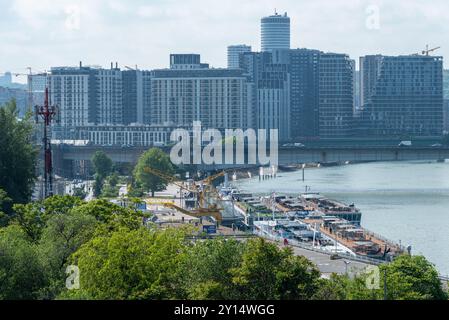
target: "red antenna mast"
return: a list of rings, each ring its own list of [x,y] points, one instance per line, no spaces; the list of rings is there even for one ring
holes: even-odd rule
[[[49,106],[48,87],[45,90],[45,100],[43,106],[35,106],[36,121],[38,121],[39,116],[43,119],[44,125],[44,135],[43,139],[44,153],[44,199],[53,195],[53,170],[52,161],[51,140],[49,137],[49,129],[52,121],[57,113],[57,106]]]

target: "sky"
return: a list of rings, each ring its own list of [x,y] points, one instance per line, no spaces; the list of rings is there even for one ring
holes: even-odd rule
[[[202,61],[217,67],[226,67],[226,46],[234,44],[248,44],[256,51],[260,50],[260,18],[274,13],[275,8],[281,14],[287,12],[291,19],[291,47],[317,49],[327,52],[347,53],[357,61],[359,56],[378,53],[388,55],[411,54],[419,52],[428,44],[432,47],[442,46],[432,54],[446,56],[445,66],[449,67],[449,0],[277,0],[77,0],[0,0],[0,74],[6,71],[25,74],[29,66],[35,71],[49,70],[53,66],[78,65],[80,60],[85,65],[97,65],[108,67],[111,62],[118,62],[120,67],[129,66],[144,69],[164,68],[168,66],[170,53],[201,53]]]

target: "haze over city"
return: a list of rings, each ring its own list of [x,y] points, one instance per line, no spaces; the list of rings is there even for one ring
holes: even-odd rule
[[[277,12],[282,14],[286,11],[291,19],[291,48],[314,48],[327,52],[345,52],[357,61],[359,56],[380,53],[387,55],[412,54],[423,50],[428,43],[431,47],[442,46],[436,55],[449,56],[449,47],[447,37],[442,37],[449,29],[444,8],[449,9],[449,4],[443,0],[429,2],[400,0],[396,1],[337,0],[297,1],[287,0],[275,1],[269,0],[255,1],[207,1],[203,0],[189,1],[144,1],[100,0],[80,1],[20,0],[10,1],[0,0],[0,36],[3,40],[0,55],[0,74],[6,71],[25,72],[27,66],[43,72],[57,65],[76,65],[80,59],[87,64],[106,66],[112,61],[145,69],[162,68],[167,66],[169,53],[200,53],[204,61],[215,67],[226,67],[226,46],[233,44],[248,44],[256,51],[260,50],[260,18]]]

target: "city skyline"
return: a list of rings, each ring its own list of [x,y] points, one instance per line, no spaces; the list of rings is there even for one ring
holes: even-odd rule
[[[0,54],[0,73],[7,71],[26,73],[26,67],[30,66],[37,71],[49,70],[52,65],[76,65],[80,59],[87,64],[106,67],[110,61],[118,61],[120,66],[137,65],[143,69],[153,69],[166,67],[168,53],[199,53],[207,63],[216,68],[226,67],[226,49],[228,45],[243,44],[250,45],[256,51],[260,51],[260,19],[265,16],[272,15],[276,9],[279,14],[286,12],[291,19],[291,48],[304,48],[317,49],[327,52],[341,52],[349,54],[352,59],[369,54],[399,55],[412,54],[423,50],[426,44],[443,47],[435,55],[449,56],[449,48],[441,36],[449,27],[444,21],[444,6],[449,8],[449,4],[439,1],[439,5],[430,5],[416,1],[398,1],[391,3],[384,1],[317,1],[313,3],[302,1],[258,1],[258,6],[254,7],[254,2],[249,1],[241,3],[236,1],[208,5],[202,0],[186,3],[175,1],[160,2],[136,1],[128,3],[119,0],[73,1],[40,1],[38,5],[32,0],[17,0],[10,2],[0,0],[1,11],[6,13],[0,23],[0,34],[3,39],[3,49]]]

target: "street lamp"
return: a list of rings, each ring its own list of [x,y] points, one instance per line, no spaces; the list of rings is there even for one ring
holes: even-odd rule
[[[345,264],[345,275],[348,275],[348,266],[351,262],[352,261],[343,260],[343,261]]]

